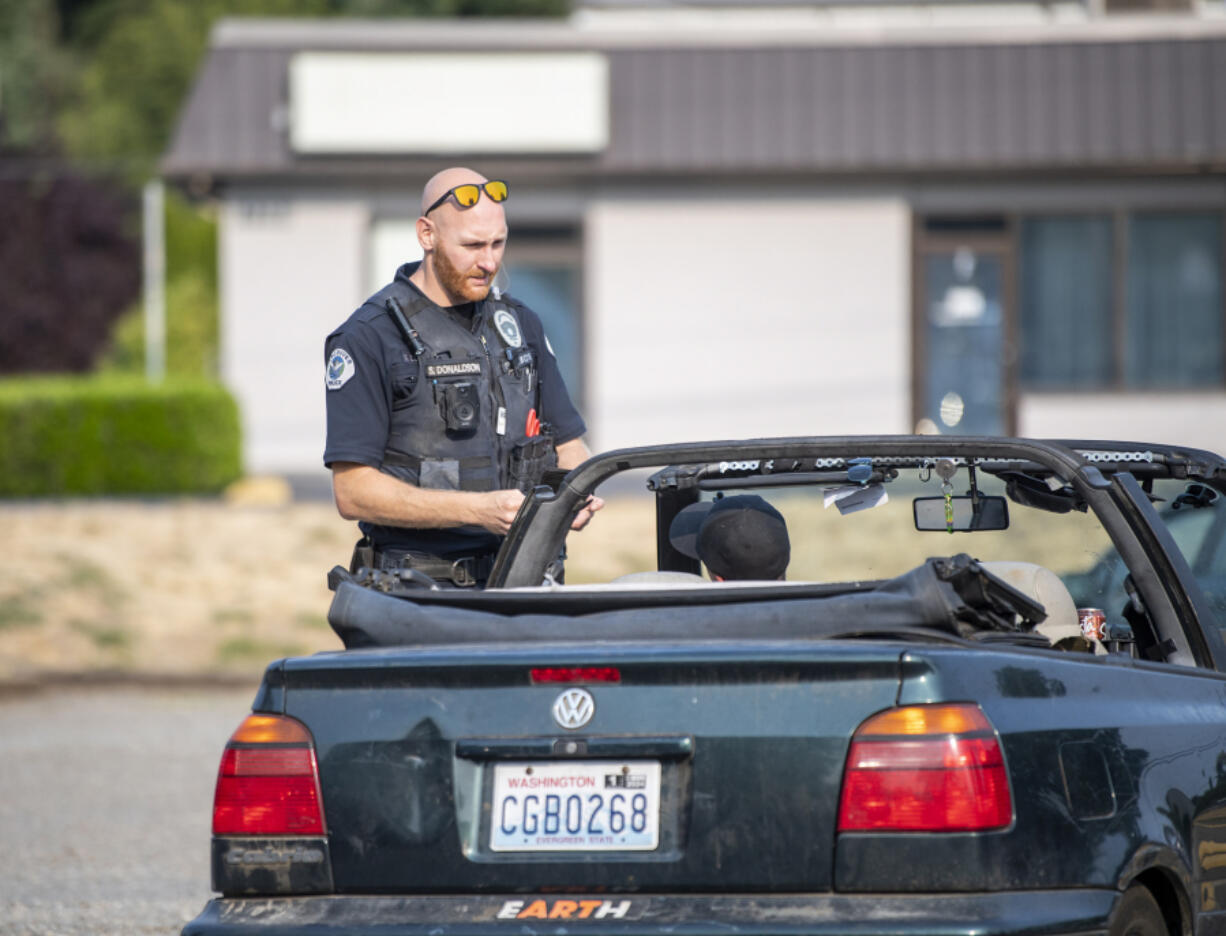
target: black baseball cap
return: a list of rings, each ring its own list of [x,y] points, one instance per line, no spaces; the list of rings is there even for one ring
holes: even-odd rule
[[[738,495],[690,505],[679,512],[670,526],[669,539],[674,548],[685,555],[700,559],[714,576],[729,580],[776,580],[782,577],[790,559],[790,543],[783,515],[758,495]]]

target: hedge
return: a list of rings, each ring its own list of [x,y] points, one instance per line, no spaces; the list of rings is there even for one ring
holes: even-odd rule
[[[174,379],[156,385],[128,376],[13,378],[0,380],[0,497],[30,497],[80,495],[215,493],[241,475],[240,430],[237,406],[227,391],[215,382]]]

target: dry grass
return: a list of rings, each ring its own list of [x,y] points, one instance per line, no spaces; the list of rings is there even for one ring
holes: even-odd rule
[[[340,519],[329,504],[297,504],[272,508],[233,506],[213,501],[185,500],[165,503],[89,501],[0,507],[4,533],[0,590],[0,678],[47,671],[127,670],[164,673],[257,672],[273,657],[339,646],[325,619],[330,596],[324,579],[331,565],[347,562],[355,526]]]
[[[4,535],[0,552],[0,679],[57,671],[125,670],[140,673],[257,673],[274,657],[340,647],[325,620],[330,598],[325,579],[332,565],[347,563],[357,529],[324,503],[293,503],[278,507],[239,506],[216,501],[183,500],[168,502],[85,501],[0,505]],[[783,496],[775,500],[787,517],[794,544],[790,578],[830,581],[886,577],[905,571],[928,556],[967,551],[983,559],[1006,558],[1038,560],[1059,572],[1085,568],[1107,542],[1094,522],[1079,514],[1061,516],[1016,510],[1009,534],[957,535],[913,532],[909,496],[892,496],[889,505],[844,517],[806,498]],[[655,566],[654,506],[646,495],[614,498],[586,531],[569,539],[568,582],[600,581]]]
[[[949,534],[914,531],[911,494],[934,492],[899,489],[881,507],[844,516],[811,496],[781,494],[770,498],[787,519],[792,546],[792,559],[787,577],[794,580],[835,581],[893,577],[931,557],[966,552],[984,560],[1006,559],[1038,562],[1061,574],[1086,570],[1110,544],[1096,520],[1081,513],[1058,515],[1013,507],[1010,530],[1001,533]],[[567,582],[608,581],[619,574],[654,567],[656,551],[654,506],[646,497],[614,501],[588,529],[568,542]]]

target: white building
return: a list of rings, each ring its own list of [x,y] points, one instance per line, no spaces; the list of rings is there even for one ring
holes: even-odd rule
[[[754,7],[581,0],[570,21],[226,21],[219,25],[162,167],[167,178],[219,197],[223,376],[241,402],[250,472],[322,473],[324,337],[405,260],[419,255],[413,230],[421,185],[437,169],[458,162],[510,183],[510,291],[540,312],[599,449],[672,439],[823,433],[976,432],[1156,439],[1226,450],[1226,21],[1219,2],[1162,12],[1114,13],[1117,3],[778,3]]]

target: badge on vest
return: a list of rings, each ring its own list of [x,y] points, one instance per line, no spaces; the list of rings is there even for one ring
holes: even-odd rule
[[[427,365],[425,374],[430,378],[435,378],[481,374],[481,365],[478,361]]]
[[[326,365],[326,389],[331,390],[340,389],[356,372],[356,365],[348,352],[340,348],[336,348],[331,353]]]
[[[523,342],[522,332],[516,319],[507,309],[499,309],[495,312],[493,320],[496,328],[502,338],[509,347],[516,348],[521,346]]]

